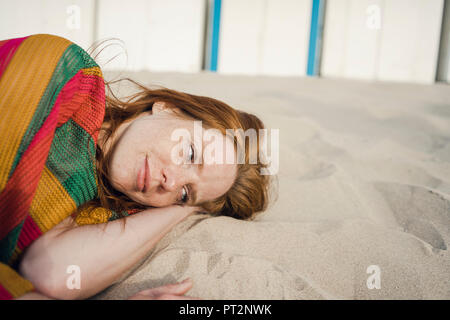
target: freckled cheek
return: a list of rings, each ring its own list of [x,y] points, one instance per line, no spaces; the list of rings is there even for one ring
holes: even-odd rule
[[[165,145],[162,145],[157,148],[152,148],[151,155],[152,156],[153,156],[154,165],[159,167],[159,170],[163,169],[167,169],[167,167],[173,167],[176,163],[176,159],[181,156],[181,154],[179,155],[174,151],[174,159],[172,159],[172,151],[177,149],[168,144]]]

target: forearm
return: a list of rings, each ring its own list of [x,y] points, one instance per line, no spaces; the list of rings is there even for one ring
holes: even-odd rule
[[[57,294],[58,298],[73,299],[87,298],[99,292],[117,280],[122,274],[136,263],[174,226],[190,214],[186,207],[172,206],[163,208],[154,208],[126,217],[126,223],[125,228],[121,219],[103,224],[81,226],[69,229],[57,228],[51,230],[33,243],[25,254],[21,267],[22,274],[30,280],[38,290],[48,295]],[[79,267],[81,280],[80,289],[67,289],[66,282],[71,275],[67,273],[67,268],[71,264]]]

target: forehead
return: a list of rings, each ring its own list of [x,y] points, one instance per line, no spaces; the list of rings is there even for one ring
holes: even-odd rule
[[[237,170],[236,157],[234,143],[232,139],[224,135],[218,130],[213,131],[203,125],[199,126],[199,123],[195,124],[193,120],[182,120],[185,128],[189,131],[193,140],[196,134],[201,134],[201,161],[202,165],[196,164],[199,168],[198,182],[196,186],[197,196],[197,201],[202,202],[215,199],[223,195],[230,189],[236,178]],[[232,159],[232,163],[227,163],[227,156]],[[200,151],[197,145],[197,150]]]

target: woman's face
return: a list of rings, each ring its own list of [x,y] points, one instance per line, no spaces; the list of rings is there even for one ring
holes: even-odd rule
[[[214,159],[223,159],[222,164],[207,164],[202,159],[202,164],[195,164],[188,161],[203,157],[195,148],[190,148],[194,138],[194,121],[181,119],[175,116],[174,110],[170,108],[163,102],[155,102],[151,111],[142,114],[138,117],[121,125],[105,146],[100,145],[105,153],[113,146],[112,156],[110,162],[110,180],[113,187],[135,201],[142,204],[155,207],[161,207],[176,204],[183,204],[185,199],[187,204],[193,206],[201,202],[215,199],[226,193],[232,185],[235,179],[237,171],[237,164],[227,164],[225,158],[227,154],[232,154],[235,160],[235,151],[232,143],[223,143],[223,151],[214,155]],[[177,146],[181,145],[181,140],[171,141],[172,132],[177,129],[185,129],[189,131],[192,140],[182,143],[188,157],[185,163],[177,164],[173,159],[173,153]],[[146,171],[149,178],[147,182],[148,188],[141,190],[142,185]],[[213,141],[203,142],[202,151],[210,143],[215,142]],[[196,199],[194,203],[194,193]],[[146,170],[146,161],[148,165]]]

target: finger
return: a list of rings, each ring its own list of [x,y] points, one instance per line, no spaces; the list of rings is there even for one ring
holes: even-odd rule
[[[203,300],[199,298],[186,296],[169,294],[164,294],[156,298],[158,300]]]
[[[186,279],[180,283],[172,284],[156,288],[156,292],[160,294],[169,294],[182,295],[189,291],[192,287],[193,283],[191,279]]]
[[[188,278],[181,282],[173,284],[169,284],[162,286],[145,290],[144,290],[138,293],[140,294],[149,295],[155,296],[165,294],[175,294],[182,295],[184,294],[192,288],[193,284],[192,280]]]
[[[192,297],[180,295],[164,294],[156,296],[150,295],[137,294],[127,299],[130,300],[204,300],[196,297]]]

